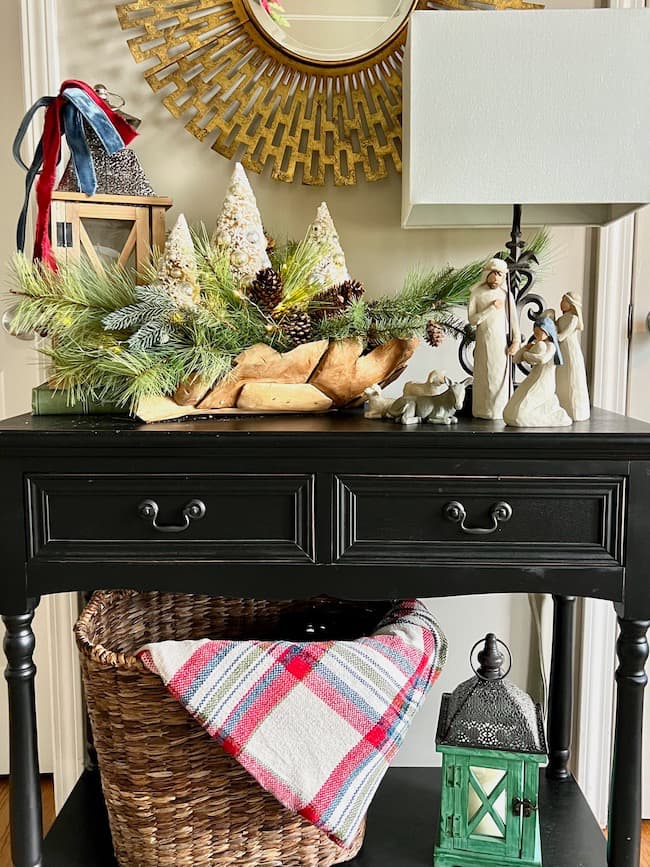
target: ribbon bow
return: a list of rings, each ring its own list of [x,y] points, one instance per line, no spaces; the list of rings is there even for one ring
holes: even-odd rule
[[[128,145],[138,135],[134,128],[105,102],[87,83],[68,79],[62,84],[58,95],[42,97],[30,108],[22,121],[13,144],[13,157],[26,172],[25,197],[17,226],[17,248],[24,251],[26,222],[30,195],[36,177],[40,174],[36,187],[37,214],[33,258],[42,261],[56,272],[57,266],[49,238],[49,216],[57,166],[61,157],[61,140],[64,133],[71,152],[81,191],[91,196],[96,192],[96,175],[83,128],[83,119],[87,121],[96,133],[107,153],[114,154]],[[46,110],[43,132],[29,167],[23,160],[20,151],[28,128],[38,110],[44,106]]]

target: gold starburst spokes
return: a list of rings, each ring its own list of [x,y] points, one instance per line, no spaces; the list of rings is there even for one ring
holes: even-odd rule
[[[274,179],[290,182],[296,179],[311,185],[323,185],[331,177],[336,185],[355,185],[360,171],[370,181],[386,177],[392,165],[401,172],[402,61],[406,29],[403,25],[388,43],[362,57],[336,65],[298,59],[285,53],[261,31],[249,15],[245,0],[131,0],[116,7],[122,29],[139,31],[127,41],[135,61],[148,63],[144,77],[155,92],[164,92],[163,103],[173,116],[184,119],[186,129],[224,156],[241,160],[246,168],[261,173],[268,162]],[[416,0],[415,9],[465,9],[483,7],[533,9],[525,0],[490,0],[478,3],[467,0]]]

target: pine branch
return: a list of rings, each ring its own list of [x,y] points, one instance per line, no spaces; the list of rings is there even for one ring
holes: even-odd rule
[[[119,307],[135,303],[135,284],[133,275],[118,266],[107,266],[104,272],[97,274],[86,260],[63,266],[56,273],[30,262],[22,255],[17,255],[12,262],[13,293],[22,297],[13,322],[14,331],[34,331],[52,336],[69,336],[73,340],[90,330],[96,330],[100,327],[103,316]]]
[[[458,269],[446,268],[441,271],[429,271],[415,270],[410,272],[405,281],[403,288],[395,296],[384,296],[372,302],[372,318],[381,317],[399,319],[415,319],[426,316],[430,316],[436,311],[443,311],[451,307],[463,306],[468,302],[470,290],[480,277],[483,262],[476,262]]]
[[[322,291],[322,286],[312,278],[314,271],[327,252],[326,247],[308,236],[299,243],[287,251],[286,258],[279,268],[283,284],[283,297],[277,309],[279,312],[294,307],[305,307],[313,297]]]
[[[168,343],[170,339],[170,333],[169,324],[166,319],[149,319],[133,334],[126,341],[130,349],[135,350],[145,350]]]

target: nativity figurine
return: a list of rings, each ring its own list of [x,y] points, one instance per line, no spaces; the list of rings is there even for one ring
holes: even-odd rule
[[[561,406],[556,393],[556,368],[564,363],[556,326],[551,317],[542,315],[535,320],[533,336],[513,357],[515,363],[525,362],[531,366],[531,370],[524,381],[519,385],[503,410],[503,419],[508,426],[519,427],[546,427],[567,426],[572,424],[572,419]]]
[[[501,419],[506,405],[512,393],[511,357],[518,351],[521,339],[517,307],[508,285],[508,265],[503,259],[495,258],[486,263],[483,281],[472,289],[468,312],[469,323],[476,328],[476,340],[474,354],[474,377],[472,391],[472,413],[475,418]]]

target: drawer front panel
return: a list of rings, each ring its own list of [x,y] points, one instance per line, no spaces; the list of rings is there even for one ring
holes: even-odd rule
[[[31,476],[27,479],[31,522],[31,556],[37,559],[54,559],[163,560],[178,559],[223,562],[248,562],[271,561],[307,563],[314,561],[314,477],[310,475],[140,475],[66,475]]]
[[[625,477],[486,477],[341,475],[335,478],[336,537],[335,558],[340,561],[424,565],[428,563],[530,565],[623,565],[623,537],[626,491]]]

